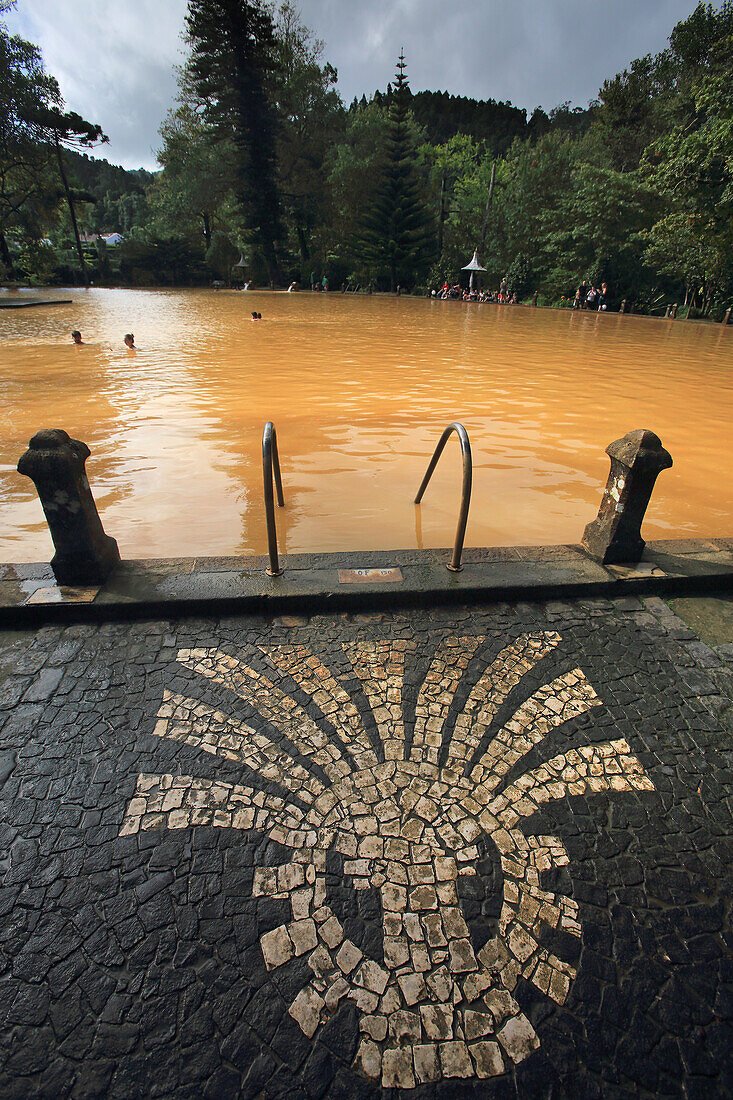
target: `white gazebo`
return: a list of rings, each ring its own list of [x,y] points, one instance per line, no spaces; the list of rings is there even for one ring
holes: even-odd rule
[[[474,286],[474,272],[485,272],[487,269],[481,265],[478,259],[477,250],[476,249],[470,262],[461,269],[470,271],[470,289],[473,290]]]

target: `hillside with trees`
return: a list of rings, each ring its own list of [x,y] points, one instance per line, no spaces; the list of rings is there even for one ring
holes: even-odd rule
[[[0,277],[59,283],[92,278],[106,283],[188,285],[246,278],[260,285],[308,284],[326,274],[332,287],[404,288],[418,293],[456,278],[476,247],[487,270],[483,283],[493,289],[505,275],[521,299],[537,291],[541,302],[562,305],[582,279],[610,284],[612,305],[623,299],[640,311],[661,312],[670,301],[683,302],[692,316],[720,317],[733,299],[733,3],[700,3],[672,30],[666,50],[632,61],[627,69],[605,80],[587,109],[564,104],[529,114],[507,102],[471,99],[444,91],[410,91],[404,57],[389,87],[343,105],[324,43],[315,38],[290,0],[274,6],[261,0],[189,0],[186,27],[188,54],[180,73],[177,101],[161,125],[158,173],[127,172],[87,152],[105,138],[99,126],[68,114],[35,46],[0,30]],[[125,238],[111,248],[98,235],[115,233]]]

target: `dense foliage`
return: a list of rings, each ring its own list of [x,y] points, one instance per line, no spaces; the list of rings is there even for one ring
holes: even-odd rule
[[[44,72],[38,49],[0,28],[0,262],[18,276],[59,281],[80,276],[73,250],[73,212],[79,219],[86,263],[98,280],[179,283],[241,278],[281,285],[294,280],[306,287],[328,277],[331,286],[425,289],[456,279],[476,247],[487,270],[483,285],[494,289],[504,277],[521,298],[539,292],[541,302],[568,304],[580,280],[609,283],[610,302],[653,313],[676,301],[694,315],[721,316],[733,299],[733,3],[701,3],[672,30],[667,50],[632,61],[628,69],[606,80],[588,109],[561,106],[528,114],[506,102],[479,101],[438,91],[410,92],[401,57],[395,83],[345,107],[336,90],[337,75],[292,3],[266,0],[189,0],[187,23],[189,55],[180,73],[178,101],[161,127],[160,172],[128,172],[66,150],[67,204],[60,175],[46,170],[58,147],[103,137],[97,128],[64,114],[55,80]],[[114,246],[90,237],[115,232],[126,238]]]

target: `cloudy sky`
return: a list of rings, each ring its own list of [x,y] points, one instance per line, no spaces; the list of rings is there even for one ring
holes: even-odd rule
[[[430,88],[474,97],[507,100],[531,112],[538,104],[548,109],[566,100],[585,107],[605,79],[625,67],[634,58],[664,48],[673,25],[692,11],[696,0],[422,0],[300,0],[302,19],[326,44],[325,55],[339,70],[339,89],[345,101],[385,86],[393,75],[398,51],[404,46],[412,90]],[[127,167],[154,168],[159,127],[176,94],[174,67],[183,61],[182,29],[187,0],[19,0],[16,10],[6,15],[9,28],[41,46],[47,69],[57,77],[69,108],[100,124],[111,139],[103,155]]]

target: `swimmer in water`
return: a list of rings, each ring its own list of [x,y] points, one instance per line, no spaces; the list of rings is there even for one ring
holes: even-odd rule
[[[255,311],[253,311],[251,315],[251,320],[255,321],[256,320],[261,320],[262,318],[262,314]]]
[[[83,341],[79,330],[74,330],[71,334],[72,340],[75,345],[82,345]]]
[[[129,333],[124,336],[124,343],[127,348],[131,350],[137,350],[134,341],[134,334]]]

